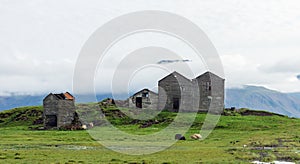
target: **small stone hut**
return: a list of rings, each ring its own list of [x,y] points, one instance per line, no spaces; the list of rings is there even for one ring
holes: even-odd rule
[[[44,110],[43,114],[44,126],[47,129],[57,127],[59,128],[64,126],[71,125],[75,117],[75,98],[68,92],[64,93],[58,94],[53,94],[51,93],[44,98],[43,101],[43,106]]]
[[[143,89],[132,95],[129,99],[129,107],[132,108],[150,109],[157,109],[158,94],[148,89]]]

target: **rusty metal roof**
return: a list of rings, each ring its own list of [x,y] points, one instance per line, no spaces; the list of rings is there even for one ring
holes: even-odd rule
[[[68,92],[67,92],[63,94],[65,97],[65,99],[72,100],[74,100],[74,96],[73,96]]]

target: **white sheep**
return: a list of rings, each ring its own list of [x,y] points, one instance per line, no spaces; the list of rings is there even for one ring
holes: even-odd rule
[[[94,126],[93,122],[90,122],[88,126],[89,129],[94,127]]]
[[[82,125],[82,129],[86,130],[87,128],[87,126],[86,125]]]
[[[198,140],[202,138],[203,137],[199,134],[194,134],[190,136],[192,140],[193,139]]]

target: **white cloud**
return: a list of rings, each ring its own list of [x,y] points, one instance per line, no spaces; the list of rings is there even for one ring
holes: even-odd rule
[[[104,23],[115,17],[129,12],[154,9],[172,12],[183,16],[194,22],[207,33],[221,56],[226,74],[226,83],[229,87],[247,84],[263,85],[283,91],[300,91],[299,81],[292,80],[300,73],[298,63],[300,49],[299,45],[300,41],[300,4],[299,0],[279,1],[268,0],[264,1],[256,0],[252,1],[242,0],[221,1],[215,0],[209,1],[187,0],[168,0],[164,1],[156,0],[151,1],[143,0],[123,1],[119,0],[103,1],[93,0],[88,3],[77,0],[71,1],[67,0],[39,1],[29,0],[25,2],[13,0],[2,0],[0,4],[0,19],[2,23],[0,29],[0,53],[1,57],[0,64],[0,93],[15,92],[41,92],[70,90],[72,86],[72,77],[76,59],[83,44],[94,31]],[[189,56],[189,51],[179,51],[185,53],[184,59],[191,59],[192,68],[201,70],[195,74],[202,72],[203,67],[199,68],[196,64],[192,65],[195,60]],[[117,57],[113,58],[111,66],[118,61],[120,52],[127,52],[123,49],[114,51]],[[158,42],[180,50],[180,46],[175,46],[166,42]],[[144,44],[143,40],[148,40],[143,38],[138,41]],[[148,42],[156,42],[153,38]],[[108,67],[108,72],[113,70]],[[138,43],[130,42],[137,45]]]
[[[295,72],[293,67],[298,67],[294,65],[287,65],[282,67],[279,65],[275,65],[270,68],[268,67],[264,68],[263,63],[257,61],[242,55],[223,55],[221,58],[224,65],[225,72],[226,78],[226,86],[230,88],[233,87],[240,87],[244,85],[261,85],[266,87],[284,92],[294,92],[299,91],[300,84],[299,80],[297,80]]]
[[[282,61],[275,62],[271,64],[267,64],[260,67],[261,70],[267,73],[300,73],[300,57],[295,57],[297,58],[291,57],[290,56],[285,59],[280,60]]]

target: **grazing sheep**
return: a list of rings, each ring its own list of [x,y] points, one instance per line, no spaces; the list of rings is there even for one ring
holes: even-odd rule
[[[190,136],[192,140],[193,139],[198,140],[202,138],[203,137],[199,134],[194,134]]]
[[[88,125],[88,127],[89,129],[94,127],[93,121],[92,123],[91,121]]]
[[[82,125],[82,129],[86,130],[87,128],[87,126],[86,125]]]

